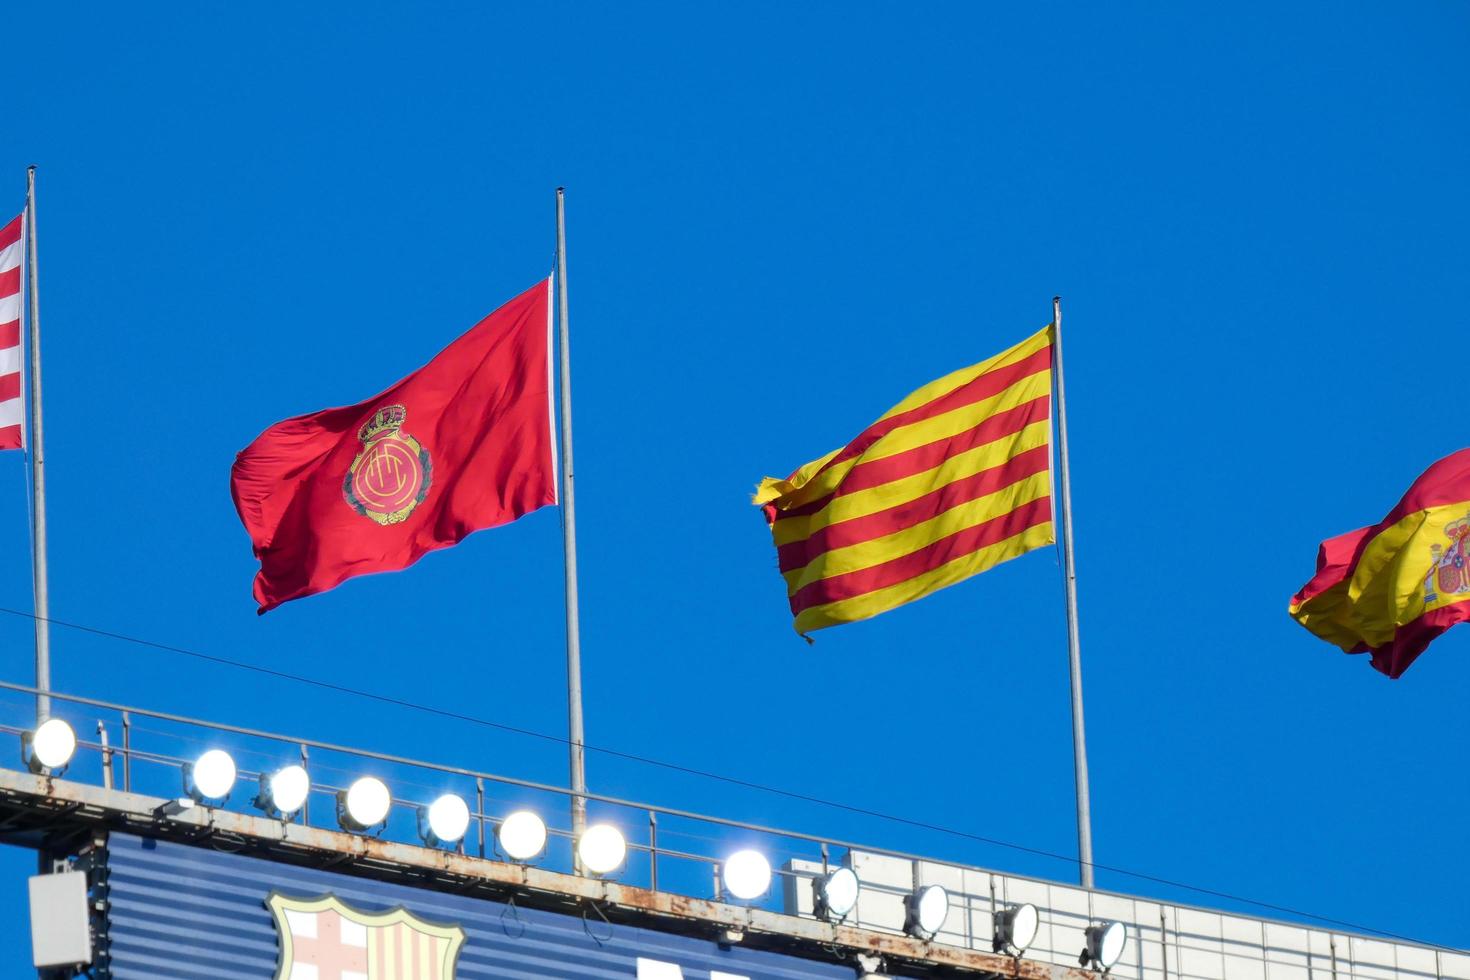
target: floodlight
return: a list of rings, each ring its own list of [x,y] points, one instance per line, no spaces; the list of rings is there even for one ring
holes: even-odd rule
[[[840,921],[846,918],[856,906],[860,890],[859,879],[854,871],[847,867],[839,867],[823,878],[815,881],[815,899],[816,911],[819,916],[830,921]]]
[[[1039,915],[1035,906],[1028,902],[999,911],[995,916],[994,951],[1000,952],[1008,948],[1019,955],[1027,949],[1035,939],[1039,924]]]
[[[541,818],[531,811],[521,810],[508,815],[498,828],[497,837],[500,848],[510,859],[517,861],[529,861],[540,855],[544,849],[547,838],[547,829]]]
[[[1085,966],[1089,964],[1101,968],[1106,974],[1121,958],[1127,941],[1127,928],[1124,923],[1115,921],[1096,923],[1085,930],[1086,944],[1079,959],[1080,963]]]
[[[210,800],[224,801],[229,795],[237,778],[236,766],[231,756],[223,750],[212,749],[203,753],[191,764],[186,764],[183,770],[185,790],[188,795],[200,803]]]
[[[754,900],[764,895],[769,888],[772,874],[770,863],[764,855],[755,850],[743,849],[729,856],[722,865],[722,878],[725,889],[735,898],[743,900]]]
[[[949,897],[947,891],[940,885],[928,885],[917,889],[909,896],[905,929],[909,934],[921,939],[930,940],[940,931],[947,917],[949,909]]]
[[[613,872],[623,864],[626,856],[626,843],[622,834],[618,829],[608,824],[599,824],[586,828],[577,843],[577,854],[585,868],[594,874],[603,875]]]
[[[260,778],[260,792],[253,804],[270,815],[288,819],[305,805],[310,791],[310,781],[308,773],[302,766],[293,764],[284,767],[271,774],[261,773]]]
[[[470,818],[470,813],[467,803],[460,797],[454,794],[446,794],[437,798],[425,811],[421,811],[420,832],[429,846],[440,844],[455,844],[463,838],[468,829]],[[426,818],[428,826],[426,834],[422,825]]]
[[[391,796],[387,787],[381,780],[370,776],[357,779],[347,790],[338,793],[338,822],[345,829],[356,832],[364,832],[375,826],[385,823],[391,806]]]
[[[69,724],[62,719],[53,717],[46,720],[33,731],[22,734],[22,756],[31,772],[38,774],[51,774],[66,767],[74,754],[77,743],[75,732]]]

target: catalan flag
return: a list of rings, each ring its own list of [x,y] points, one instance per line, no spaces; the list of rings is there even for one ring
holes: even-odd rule
[[[931,383],[914,392],[842,448],[803,466],[785,480],[765,478],[754,497],[770,524],[798,633],[868,618],[924,596],[1055,540],[1052,515],[1050,417],[1054,328],[1050,326],[1003,353]]]
[[[1399,677],[1436,637],[1457,623],[1470,621],[1470,451],[1468,447],[1434,463],[1415,481],[1396,506],[1380,522],[1321,542],[1315,575],[1292,599],[1288,609],[1293,618],[1312,633],[1349,653],[1370,653],[1372,666],[1392,679]]]

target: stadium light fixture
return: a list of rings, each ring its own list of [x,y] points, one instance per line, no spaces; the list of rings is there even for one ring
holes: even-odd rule
[[[262,773],[259,778],[260,791],[252,804],[266,813],[279,819],[288,820],[305,805],[310,792],[310,778],[304,767],[292,764],[271,773]]]
[[[860,882],[855,872],[849,867],[840,867],[814,882],[816,914],[820,917],[832,922],[839,922],[845,919],[856,906],[860,891]]]
[[[385,825],[391,806],[391,796],[386,785],[379,779],[370,776],[360,778],[352,783],[348,789],[338,793],[337,815],[339,824],[348,831],[362,833],[380,825]]]
[[[419,833],[427,846],[456,845],[465,835],[468,829],[471,815],[467,804],[464,799],[454,794],[443,794],[427,807],[419,810]]]
[[[726,891],[735,898],[748,901],[757,899],[765,895],[770,886],[772,870],[768,859],[757,850],[743,849],[732,854],[722,863],[721,876]]]
[[[1024,903],[1002,910],[996,914],[993,951],[998,953],[1008,949],[1019,956],[1030,946],[1035,939],[1039,926],[1039,912],[1033,904]]]
[[[22,757],[29,770],[35,774],[54,775],[65,769],[74,755],[77,743],[75,732],[69,724],[62,719],[53,717],[46,720],[34,730],[22,734]]]
[[[511,813],[501,823],[497,831],[497,838],[501,851],[512,860],[524,862],[533,860],[543,852],[547,839],[547,827],[539,816],[527,809]]]
[[[905,931],[916,938],[931,940],[942,928],[949,912],[949,897],[947,891],[940,885],[929,885],[918,888],[908,898]]]
[[[626,857],[626,843],[621,831],[609,824],[598,824],[587,828],[577,842],[577,855],[586,869],[596,875],[607,875],[622,866]]]
[[[1106,973],[1121,959],[1127,940],[1127,928],[1124,923],[1116,921],[1095,923],[1085,930],[1085,946],[1078,960],[1084,966],[1091,964]]]
[[[213,800],[222,803],[227,799],[237,779],[237,770],[233,758],[224,750],[212,749],[203,753],[192,763],[186,763],[183,768],[184,786],[186,794],[200,804]]]

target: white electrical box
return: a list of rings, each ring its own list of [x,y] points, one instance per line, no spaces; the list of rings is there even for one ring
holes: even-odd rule
[[[34,967],[52,967],[91,963],[93,956],[88,903],[87,874],[79,872],[64,872],[29,877],[30,920]]]

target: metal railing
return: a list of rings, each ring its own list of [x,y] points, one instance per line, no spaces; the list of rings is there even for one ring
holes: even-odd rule
[[[371,775],[382,779],[392,791],[391,815],[378,835],[404,843],[420,842],[419,817],[438,792],[458,792],[470,806],[471,828],[453,849],[474,856],[509,861],[495,846],[495,831],[501,819],[514,809],[534,809],[547,824],[548,848],[533,864],[572,873],[573,832],[555,821],[570,811],[571,789],[535,781],[117,703],[50,690],[51,716],[64,718],[78,734],[77,752],[64,776],[167,799],[185,792],[184,768],[208,748],[229,751],[237,766],[237,782],[221,808],[251,812],[255,781],[287,764],[301,764],[312,777],[307,805],[288,819],[304,825],[338,830],[337,798],[356,777]],[[586,791],[590,822],[611,822],[625,835],[629,856],[626,866],[608,877],[653,888],[725,900],[720,881],[721,863],[738,846],[732,839],[756,837],[772,866],[772,884],[764,897],[746,904],[779,907],[783,878],[814,879],[821,874],[791,871],[786,862],[863,847],[856,843]],[[18,736],[32,728],[34,687],[0,681],[0,690],[16,697],[0,703],[0,732]],[[194,747],[192,754],[165,750],[169,742]],[[897,851],[863,848],[899,858],[920,859]]]
[[[721,864],[732,851],[751,846],[771,862],[773,881],[764,895],[743,904],[809,917],[815,914],[813,882],[841,864],[858,870],[863,892],[848,924],[879,931],[903,932],[905,899],[920,885],[943,884],[950,898],[949,916],[935,941],[991,951],[995,912],[1022,901],[1036,905],[1042,922],[1037,941],[1024,953],[1028,958],[1075,965],[1087,924],[1108,918],[1126,922],[1133,936],[1115,973],[1148,980],[1236,980],[1247,975],[1262,980],[1470,980],[1470,956],[1458,951],[1276,920],[1236,915],[1182,903],[1162,902],[930,859],[906,852],[586,791],[590,823],[609,822],[621,829],[629,848],[626,865],[607,877],[665,892],[730,901],[720,885]],[[374,775],[389,785],[393,799],[390,816],[378,835],[400,843],[421,843],[420,816],[435,794],[456,791],[470,805],[471,827],[454,849],[472,856],[505,861],[494,840],[501,819],[516,809],[534,809],[547,824],[548,844],[535,866],[574,874],[573,832],[555,819],[570,821],[571,789],[508,776],[51,691],[51,715],[68,721],[79,734],[77,752],[63,777],[166,799],[181,796],[185,766],[206,749],[223,748],[235,758],[239,779],[222,808],[246,812],[255,808],[251,781],[284,765],[300,764],[312,775],[308,803],[290,820],[308,826],[338,830],[337,797],[358,776]],[[0,681],[0,732],[18,736],[33,727],[36,688]],[[1260,936],[1247,943],[1231,933]]]

